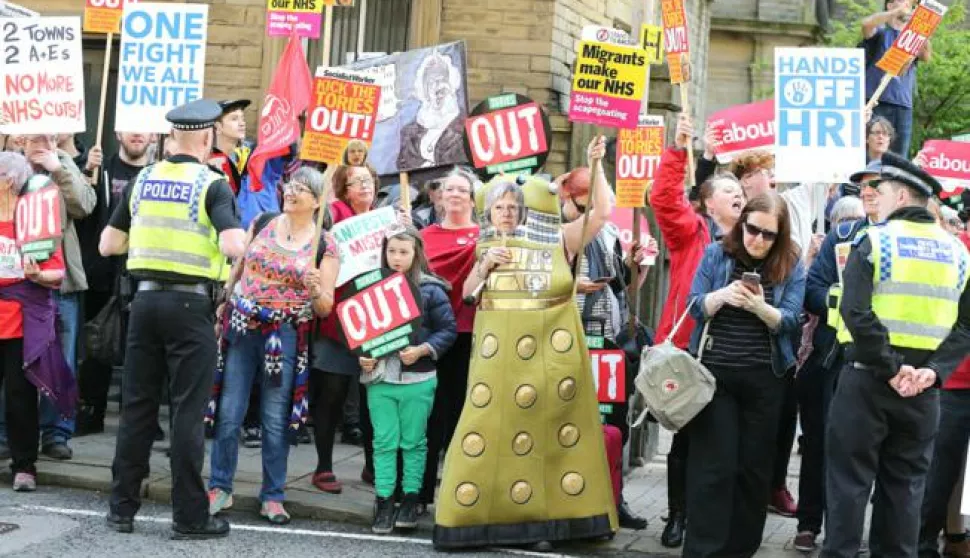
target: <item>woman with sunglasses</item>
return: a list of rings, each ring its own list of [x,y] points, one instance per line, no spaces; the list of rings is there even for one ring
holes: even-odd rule
[[[305,423],[307,411],[308,349],[312,317],[329,315],[334,303],[334,288],[338,267],[334,240],[327,234],[321,239],[315,258],[311,251],[316,229],[314,215],[322,210],[323,176],[314,169],[302,168],[285,184],[283,214],[261,214],[251,224],[245,257],[237,263],[226,285],[230,300],[216,310],[222,324],[222,353],[216,375],[214,393],[206,412],[206,422],[215,421],[215,438],[212,446],[209,488],[210,514],[214,515],[233,506],[233,479],[236,471],[240,430],[249,401],[255,378],[259,377],[263,476],[260,514],[272,524],[286,524],[290,518],[283,506],[289,444],[299,426]]]
[[[805,273],[791,235],[787,204],[778,194],[769,191],[748,201],[737,224],[721,242],[708,246],[688,296],[689,311],[698,324],[691,337],[690,349],[718,380],[713,401],[685,427],[691,440],[688,456],[687,508],[690,521],[683,553],[687,556],[752,556],[761,544],[772,475],[776,439],[787,376],[796,365],[791,336],[799,329],[805,286]]]

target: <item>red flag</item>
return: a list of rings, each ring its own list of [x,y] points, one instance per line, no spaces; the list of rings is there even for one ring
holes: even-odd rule
[[[290,37],[273,76],[270,86],[265,96],[259,122],[258,143],[249,160],[250,189],[255,192],[260,191],[263,186],[261,181],[266,160],[289,153],[290,146],[300,138],[299,115],[309,107],[312,84],[312,78],[300,40],[295,33]]]

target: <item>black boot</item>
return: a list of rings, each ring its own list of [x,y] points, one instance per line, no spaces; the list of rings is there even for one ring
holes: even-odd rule
[[[645,518],[636,516],[630,508],[625,500],[621,498],[620,504],[618,507],[618,517],[620,527],[635,530],[642,530],[647,528],[648,522]]]
[[[686,460],[678,458],[672,458],[668,457],[668,468],[667,473],[669,517],[661,536],[661,544],[668,548],[676,548],[682,546],[684,537],[686,511]]]
[[[84,405],[79,408],[77,415],[74,437],[80,437],[93,434],[104,433],[104,409],[99,410],[91,406]]]
[[[682,511],[676,510],[671,510],[666,524],[661,536],[661,543],[664,547],[671,548],[675,548],[680,547],[683,543],[685,527],[685,517]]]
[[[393,531],[395,524],[395,508],[393,498],[385,498],[377,497],[375,503],[375,512],[372,530],[375,534],[389,534]]]
[[[196,525],[173,523],[172,528],[173,534],[172,538],[176,540],[199,540],[225,537],[230,532],[230,525],[225,519],[217,517],[210,516],[203,523]]]
[[[398,511],[395,523],[395,528],[410,529],[417,528],[418,518],[419,495],[415,493],[404,494],[401,505]]]

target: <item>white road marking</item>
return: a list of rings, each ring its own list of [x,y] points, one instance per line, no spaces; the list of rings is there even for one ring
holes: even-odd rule
[[[232,530],[277,534],[281,533],[297,536],[309,536],[325,538],[334,538],[365,541],[402,543],[428,546],[432,545],[432,541],[428,539],[362,534],[282,527],[263,526],[255,525],[231,523]],[[106,512],[93,510],[31,505],[19,505],[20,509],[50,513],[69,516],[104,517]],[[492,548],[491,550],[515,555],[548,558],[575,558],[570,555],[522,550],[518,549]],[[172,524],[172,519],[164,516],[136,515],[136,521],[164,524]]]

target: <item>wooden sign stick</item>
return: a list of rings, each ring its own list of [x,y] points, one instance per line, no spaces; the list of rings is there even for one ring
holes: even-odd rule
[[[882,93],[883,93],[890,83],[894,76],[890,74],[885,73],[882,78],[879,85],[866,105],[866,110],[872,110],[877,105]]]
[[[103,135],[104,121],[104,117],[106,106],[107,89],[109,76],[113,39],[113,33],[106,34],[106,43],[101,88],[101,95],[99,109],[98,124],[95,145],[101,148]],[[99,181],[100,167],[96,167],[92,173],[92,185],[97,186]]]
[[[695,171],[695,164],[693,148],[693,138],[690,138],[687,148],[688,166],[688,175],[686,179],[686,184],[691,187],[694,187]],[[682,108],[682,112],[689,115],[691,111],[691,107],[689,99],[689,82],[679,84]]]
[[[411,210],[410,188],[409,183],[409,177],[408,172],[404,171],[399,173],[400,191],[400,203],[403,210],[410,214]]]

